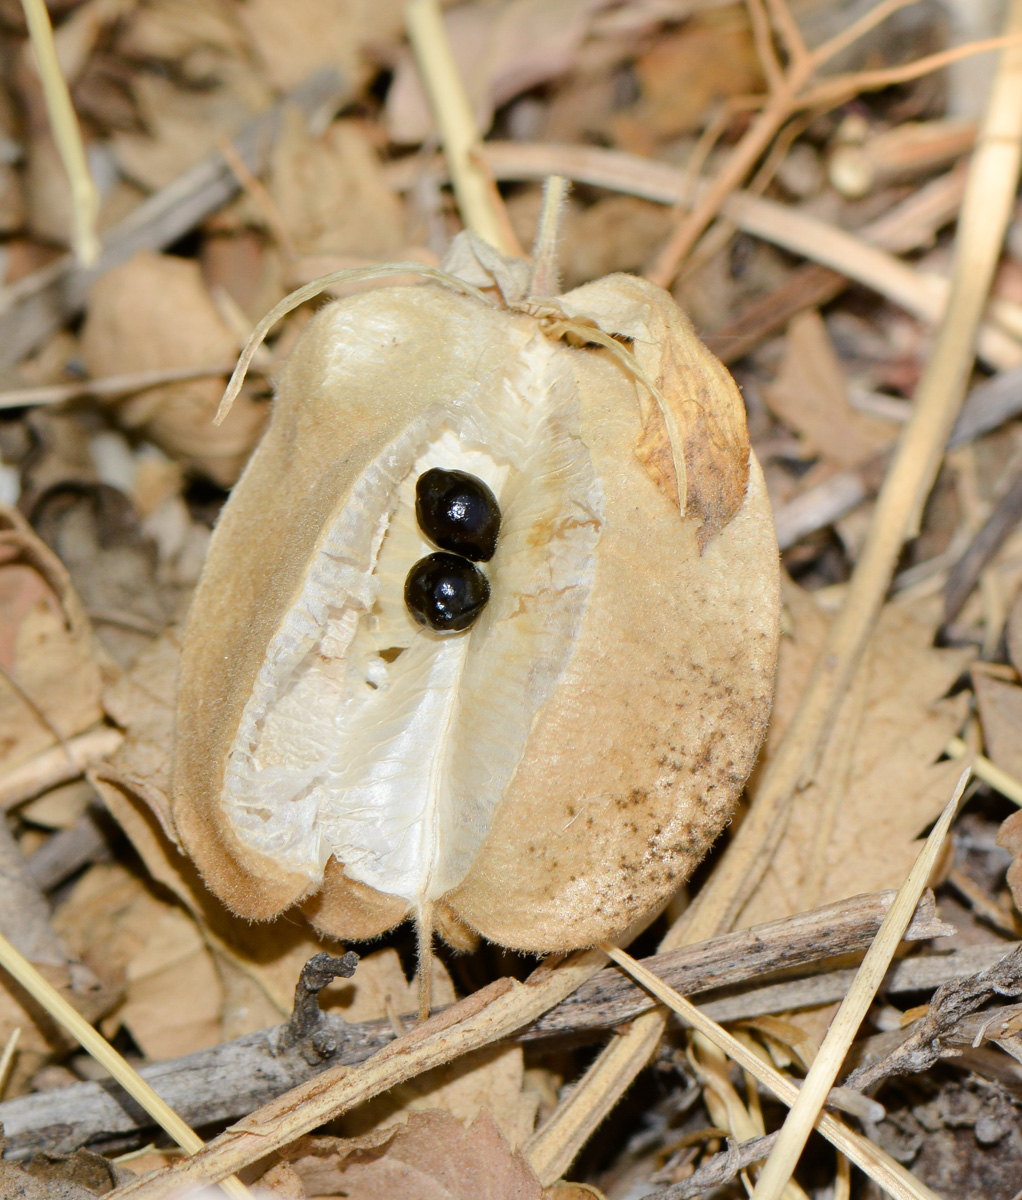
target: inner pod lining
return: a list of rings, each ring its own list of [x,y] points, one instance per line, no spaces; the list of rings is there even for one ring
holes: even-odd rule
[[[225,771],[224,806],[241,841],[316,881],[333,854],[351,878],[415,904],[438,898],[457,885],[469,870],[521,757],[530,729],[568,662],[591,590],[602,511],[602,493],[580,433],[578,395],[564,350],[536,335],[502,378],[470,383],[457,397],[443,398],[383,452],[364,473],[323,538],[301,594],[271,641]],[[474,625],[462,634],[438,635],[415,624],[403,604],[404,580],[415,561],[436,549],[419,531],[414,512],[415,482],[433,466],[469,471],[488,484],[498,498],[503,518],[496,553],[482,568],[491,582],[491,599]]]

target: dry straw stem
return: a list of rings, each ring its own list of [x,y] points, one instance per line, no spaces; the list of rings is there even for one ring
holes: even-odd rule
[[[587,1141],[651,1058],[666,1029],[667,1011],[658,1009],[635,1018],[626,1031],[605,1046],[566,1098],[559,1103],[554,1112],[524,1145],[523,1154],[544,1186],[549,1186],[564,1175]],[[673,924],[659,944],[658,953],[666,953],[701,940],[688,934],[687,912]]]
[[[521,256],[521,250],[517,243],[492,180],[474,152],[480,141],[471,105],[457,66],[436,0],[413,0],[405,9],[406,27],[448,164],[455,195],[464,224],[504,254]]]
[[[789,1107],[795,1103],[800,1088],[794,1080],[780,1072],[720,1026],[709,1019],[697,1008],[624,951],[605,945],[605,952],[643,987],[680,1017],[687,1025],[701,1033]],[[938,1196],[878,1147],[824,1111],[816,1122],[817,1130],[896,1200],[941,1200]]]
[[[612,1039],[602,1050],[565,1099],[561,1100],[551,1115],[523,1146],[523,1155],[545,1188],[564,1176],[588,1139],[614,1107],[655,1052],[666,1027],[666,1014],[659,1009],[633,1019],[625,1033]]]
[[[999,767],[983,755],[976,755],[972,762],[972,772],[978,779],[1020,807],[1022,807],[1022,782]],[[945,749],[945,754],[951,758],[962,758],[972,753],[965,741],[957,737],[950,740]]]
[[[885,918],[856,975],[855,981],[839,1008],[807,1075],[753,1191],[753,1200],[779,1200],[793,1171],[858,1030],[893,959],[940,853],[970,776],[967,768],[962,774],[951,798],[930,834]]]
[[[73,241],[75,256],[79,265],[85,267],[92,265],[99,256],[100,245],[96,232],[96,222],[99,207],[98,196],[89,169],[80,130],[68,89],[59,64],[51,22],[43,0],[21,0],[54,138],[70,187],[73,211]]]
[[[182,1149],[191,1154],[202,1148],[204,1143],[178,1115],[122,1057],[40,973],[0,934],[0,964],[120,1085],[169,1135]],[[241,1182],[234,1178],[224,1178],[221,1185],[224,1191],[236,1200],[251,1200],[251,1194]]]
[[[1007,44],[1005,38],[973,43],[888,69],[839,75],[815,87],[809,86],[817,70],[895,12],[916,0],[885,0],[846,29],[810,52],[785,0],[755,0],[746,0],[769,92],[762,109],[729,156],[727,164],[675,230],[647,272],[649,279],[668,288],[680,267],[729,196],[744,181],[791,116],[801,110],[824,111],[864,91],[875,90],[924,75],[961,58]],[[772,23],[788,59],[783,71],[768,28]]]
[[[9,1035],[0,1056],[0,1097],[2,1097],[20,1038],[21,1028],[17,1025]]]
[[[566,997],[606,964],[605,954],[599,949],[577,953],[553,968],[540,967],[523,985],[507,977],[497,980],[399,1038],[357,1067],[338,1065],[267,1104],[211,1141],[202,1151],[164,1171],[140,1179],[110,1193],[111,1200],[170,1200],[210,1181],[219,1180],[291,1142],[337,1116],[404,1081],[514,1033]]]
[[[961,403],[973,362],[975,339],[1014,202],[1022,147],[1022,46],[1014,44],[1003,53],[969,174],[956,240],[951,295],[930,359],[917,390],[912,415],[900,438],[894,460],[880,492],[870,530],[847,590],[844,606],[831,627],[793,720],[758,786],[750,812],[690,911],[689,936],[698,941],[728,927],[767,867],[783,828],[783,818],[795,789],[812,775],[835,711],[856,670],[891,581],[904,541],[913,536]],[[1005,20],[1008,34],[1022,34],[1022,0],[1012,0]]]

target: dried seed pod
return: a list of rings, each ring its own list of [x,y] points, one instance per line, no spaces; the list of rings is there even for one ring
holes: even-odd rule
[[[299,902],[324,931],[347,938],[373,937],[409,914],[433,909],[442,929],[469,927],[504,945],[536,951],[569,949],[618,934],[663,903],[699,861],[727,819],[755,757],[768,717],[779,626],[777,550],[763,478],[749,449],[740,394],[665,292],[636,278],[613,276],[548,302],[521,297],[521,268],[466,240],[457,271],[503,290],[504,303],[436,271],[419,286],[381,286],[328,306],[312,321],[282,372],[269,429],[223,512],[189,619],[182,660],[174,791],[175,825],[210,886],[238,913],[261,920]],[[422,630],[404,605],[404,583],[413,564],[434,550],[415,520],[415,481],[433,467],[469,472],[493,490],[502,516],[500,536],[487,568],[491,597],[469,631],[446,639]]]

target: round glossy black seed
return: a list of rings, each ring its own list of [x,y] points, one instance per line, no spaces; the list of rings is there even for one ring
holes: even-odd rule
[[[404,592],[405,602],[413,618],[419,623],[439,632],[454,632],[466,629],[474,622],[487,602],[490,592],[488,581],[481,571],[465,558],[439,551],[420,560],[411,568],[406,580]]]
[[[477,561],[488,561],[495,551],[501,518],[498,502],[490,488],[480,479],[464,471],[433,468],[422,474],[416,482],[416,515],[420,527],[427,537],[441,548]]]

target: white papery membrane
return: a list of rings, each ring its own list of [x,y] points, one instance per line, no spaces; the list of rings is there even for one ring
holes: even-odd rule
[[[458,397],[447,397],[382,453],[357,483],[345,508],[325,535],[301,596],[271,641],[225,772],[224,808],[242,842],[315,881],[333,853],[351,878],[415,904],[439,898],[464,879],[491,824],[494,811],[513,776],[532,725],[569,659],[590,593],[602,513],[602,492],[579,432],[578,395],[563,352],[538,335],[526,345],[503,380],[489,377]],[[415,561],[437,549],[418,530],[414,509],[416,479],[431,467],[466,470],[487,482],[499,500],[503,521],[494,559],[480,566],[491,582],[491,599],[472,628],[443,636],[417,626],[403,604],[404,581]]]

